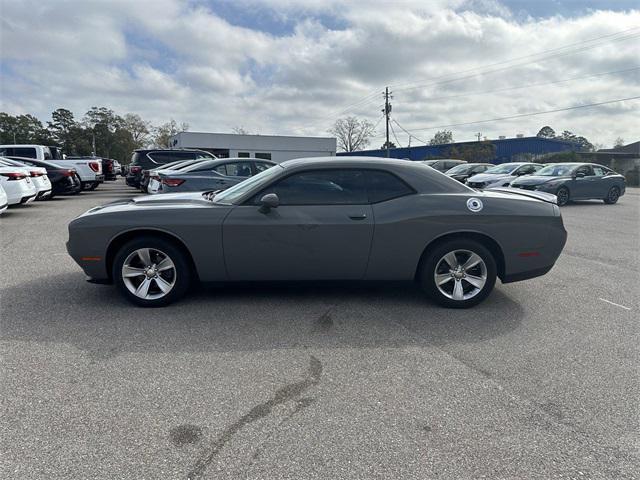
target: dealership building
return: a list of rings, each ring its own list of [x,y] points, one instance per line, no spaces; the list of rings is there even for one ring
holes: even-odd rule
[[[211,152],[220,158],[238,157],[243,158],[255,158],[272,160],[278,162],[296,158],[307,157],[336,156],[336,139],[332,137],[312,137],[261,135],[248,135],[198,132],[181,132],[171,137],[172,148],[190,148],[199,149]]]

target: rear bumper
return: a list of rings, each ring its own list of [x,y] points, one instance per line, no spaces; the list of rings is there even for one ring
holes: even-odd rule
[[[52,191],[52,189],[48,189],[50,190],[42,191],[38,192],[36,199],[41,200],[39,199],[43,199],[51,195]]]
[[[509,258],[505,258],[506,262],[504,274],[500,277],[503,283],[508,283],[520,281],[541,276],[547,273],[552,269],[566,244],[567,234],[562,221],[562,217],[558,214],[554,221],[548,228],[548,233],[543,246],[527,252],[523,251],[513,252]],[[559,211],[558,207],[554,205],[554,209]]]
[[[533,278],[544,275],[550,271],[553,268],[554,264],[552,264],[547,266],[540,268],[523,272],[507,275],[506,274],[502,280],[502,283],[508,283],[517,282]]]
[[[126,183],[127,185],[135,188],[139,188],[140,186],[140,178],[136,176],[131,175],[127,175],[126,178]]]
[[[37,194],[33,194],[31,195],[23,196],[20,201],[20,202],[18,203],[23,204],[29,203],[35,200],[37,196]]]

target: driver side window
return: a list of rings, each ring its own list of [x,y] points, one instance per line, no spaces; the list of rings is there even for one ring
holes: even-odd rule
[[[365,172],[357,170],[318,170],[297,173],[285,178],[261,192],[253,199],[252,203],[259,204],[261,198],[265,195],[271,193],[278,194],[280,205],[355,205],[368,203]]]
[[[587,165],[579,167],[576,171],[576,174],[582,174],[585,176],[589,176],[593,175],[593,171],[590,166],[585,166]]]

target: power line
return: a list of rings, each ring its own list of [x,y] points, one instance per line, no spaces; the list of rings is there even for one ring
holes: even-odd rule
[[[391,120],[402,130],[409,135],[410,138],[414,138],[422,143],[427,144],[428,144],[428,142],[423,140],[420,138],[416,136],[407,130],[401,125],[398,122],[395,118]],[[410,144],[410,139],[409,142]]]
[[[417,89],[422,87],[447,83],[464,79],[472,78],[476,76],[505,70],[517,66],[521,66],[553,58],[564,56],[593,48],[610,42],[621,41],[637,37],[638,33],[628,34],[631,31],[640,29],[640,26],[629,29],[567,45],[522,56],[468,69],[445,75],[431,78],[429,83],[419,84],[412,82],[408,83],[391,85],[397,91],[403,91]],[[529,61],[485,72],[480,72],[462,77],[445,80],[438,82],[431,82],[433,81],[485,69],[492,67],[546,54],[546,53],[558,52],[552,55]],[[593,42],[604,38],[609,38],[608,40],[591,45],[563,52],[561,51],[583,44]],[[623,34],[627,34],[618,38],[610,38]]]
[[[572,81],[622,73],[628,73],[634,71],[640,70],[640,66],[637,67],[615,71],[605,72],[582,76],[573,77],[549,82],[528,84],[485,91],[478,91],[452,95],[436,97],[430,97],[424,98],[421,100],[427,100],[432,101],[459,98],[469,96],[490,94],[533,87],[554,85]]]
[[[600,102],[573,106],[550,110],[520,114],[502,117],[474,121],[443,125],[424,127],[417,128],[408,130],[408,132],[429,130],[478,124],[512,119],[546,114],[583,108],[598,106],[631,100],[640,99],[640,96],[623,98]]]
[[[390,126],[393,136],[396,142],[396,147],[400,147],[400,143],[398,139],[392,124],[388,125]]]
[[[456,72],[438,77],[434,77],[430,80],[446,79],[449,77],[480,70],[478,73],[456,78],[451,78],[442,81],[416,85],[411,83],[395,84],[394,87],[398,87],[399,91],[406,91],[463,80],[516,67],[571,54],[590,49],[609,42],[625,40],[639,36],[638,34],[634,34],[613,38],[640,29],[640,27],[634,27],[632,28],[585,40],[553,49],[545,50],[523,56],[505,60]],[[300,130],[309,126],[318,124],[326,120],[343,114],[357,106],[364,106],[374,101],[377,96],[377,90],[358,100],[347,105],[340,110],[321,118],[306,126],[294,128],[293,130]],[[592,45],[566,52],[557,53],[548,57],[543,57],[530,62],[526,62],[484,72],[482,70],[498,65],[502,65],[527,58],[535,57],[547,53],[556,52],[580,45],[597,41],[606,38],[610,39],[609,40]],[[399,88],[404,85],[414,85],[411,87]]]

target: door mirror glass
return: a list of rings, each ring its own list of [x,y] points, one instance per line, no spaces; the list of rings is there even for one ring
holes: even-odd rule
[[[574,178],[581,178],[585,177],[585,173],[583,172],[577,172],[574,176]]]
[[[269,212],[270,210],[279,206],[279,197],[274,193],[270,193],[263,196],[260,200],[260,212],[265,213]]]

